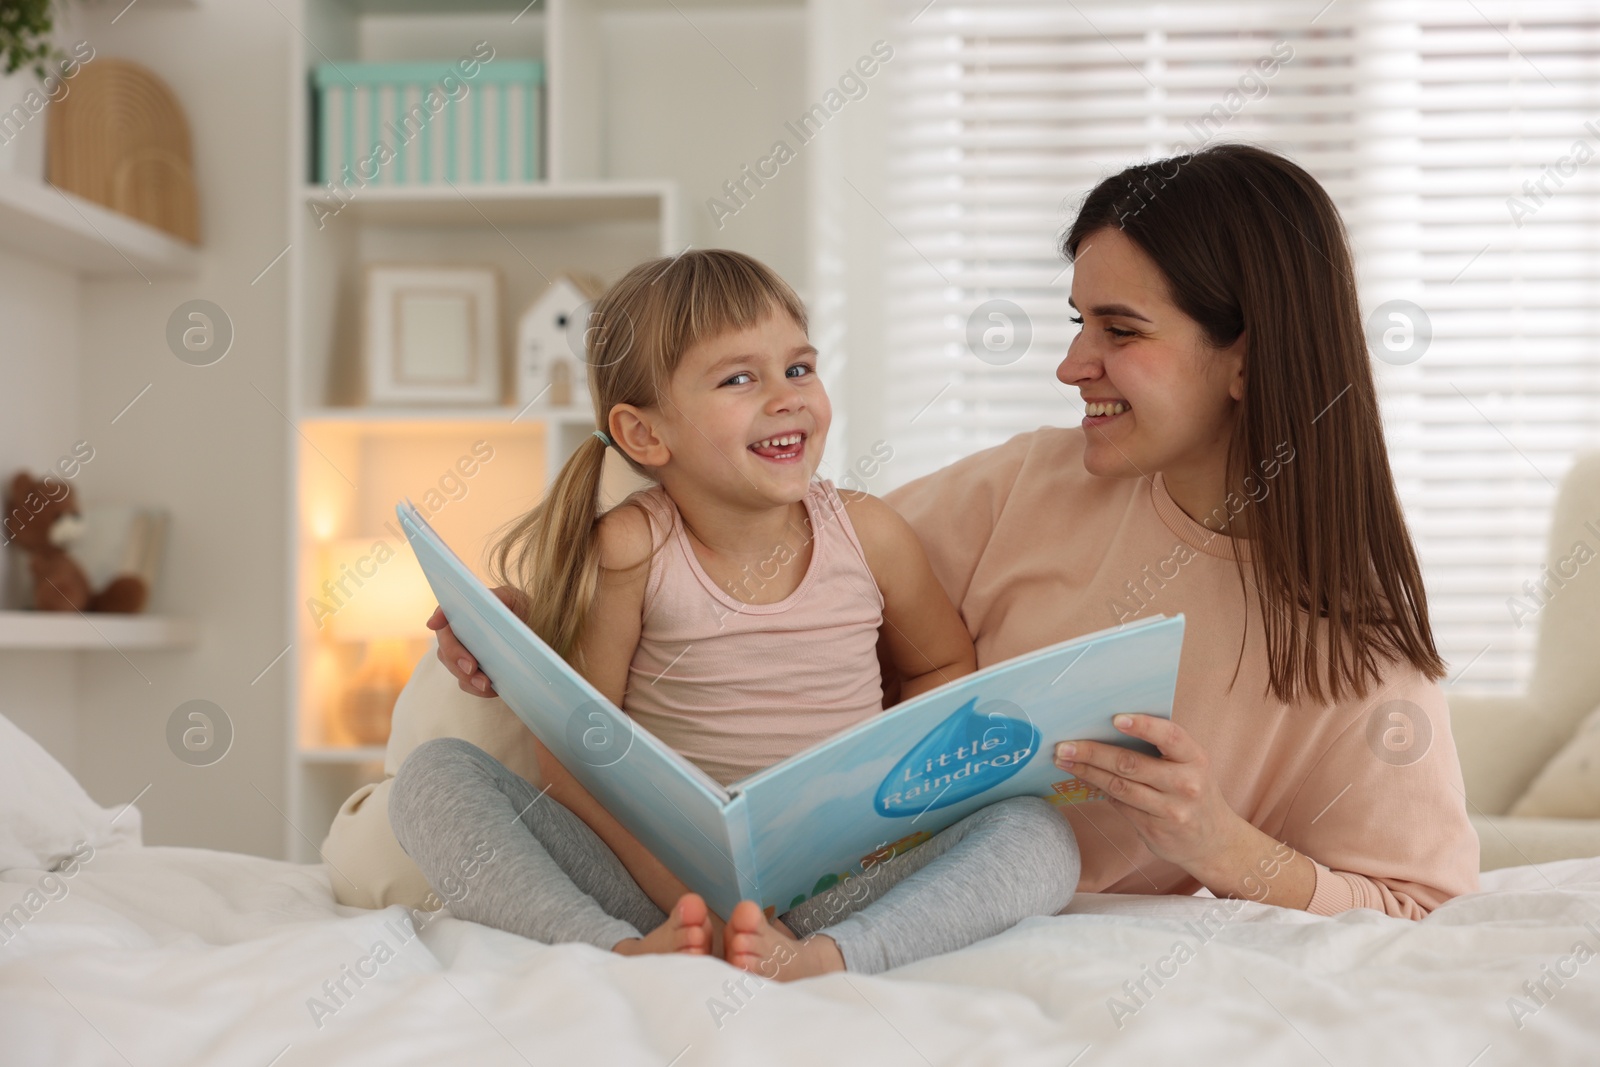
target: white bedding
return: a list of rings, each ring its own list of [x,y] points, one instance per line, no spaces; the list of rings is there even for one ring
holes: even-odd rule
[[[1471,1064],[1600,1062],[1600,924],[1600,859],[1575,860],[1487,873],[1481,894],[1454,900],[1419,924],[1360,910],[1330,919],[1201,897],[1079,896],[1063,916],[1037,920],[963,951],[876,977],[840,976],[757,989],[741,1004],[723,988],[738,972],[707,958],[625,959],[582,946],[548,947],[444,916],[405,941],[405,908],[368,912],[334,905],[325,868],[194,849],[132,847],[99,851],[49,895],[25,899],[45,875],[20,869],[0,874],[0,913],[23,903],[27,921],[0,928],[0,1064],[289,1067],[317,1064],[729,1064],[930,1063],[1079,1064]],[[362,966],[373,976],[335,1001],[323,989],[383,941],[397,952]],[[1122,987],[1158,964],[1171,976],[1140,1005]],[[1543,978],[1554,994],[1543,1008],[1522,987]],[[1210,911],[1216,920],[1206,941],[1188,925]],[[1507,1001],[1520,995],[1529,1011],[1517,1024]],[[1170,955],[1180,941],[1195,951],[1183,962]],[[1545,966],[1573,975],[1558,989]],[[1125,1005],[1119,1029],[1110,998]]]

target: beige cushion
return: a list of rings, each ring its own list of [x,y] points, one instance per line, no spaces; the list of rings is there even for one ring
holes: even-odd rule
[[[1583,721],[1570,741],[1559,750],[1533,781],[1523,796],[1512,805],[1508,814],[1514,817],[1600,819],[1600,708],[1595,708]]]
[[[1473,815],[1471,819],[1480,839],[1480,870],[1486,871],[1515,866],[1536,865],[1572,858],[1600,856],[1600,820],[1547,818],[1527,818]]]

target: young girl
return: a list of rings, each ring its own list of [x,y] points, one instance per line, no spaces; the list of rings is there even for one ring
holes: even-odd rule
[[[799,299],[781,279],[747,255],[710,249],[646,263],[630,271],[596,305],[587,336],[590,382],[600,431],[568,461],[545,499],[495,547],[494,571],[524,591],[520,612],[529,625],[609,699],[724,785],[748,776],[882,711],[879,638],[909,697],[975,670],[974,646],[908,525],[880,500],[814,480],[831,417]],[[752,900],[739,903],[724,925],[714,924],[705,904],[632,837],[541,747],[546,796],[467,741],[444,737],[417,747],[397,774],[388,811],[396,838],[435,888],[472,871],[451,913],[549,943],[586,942],[621,953],[716,952],[738,967],[788,979],[842,969],[873,973],[992,936],[1030,915],[1055,914],[1071,900],[1080,864],[1070,825],[1042,798],[1015,798],[982,809],[908,852],[886,860],[770,922]],[[634,470],[658,483],[599,516],[598,498],[605,452],[614,448]]]

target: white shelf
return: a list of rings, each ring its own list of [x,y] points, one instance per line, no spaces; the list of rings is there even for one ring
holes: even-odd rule
[[[307,203],[317,202],[338,210],[337,219],[348,217],[367,224],[483,226],[486,221],[495,225],[579,225],[623,221],[661,222],[670,208],[674,189],[670,182],[604,181],[556,183],[543,181],[534,183],[377,186],[354,189],[342,206],[324,186],[308,185],[303,192]]]
[[[358,747],[329,747],[299,750],[299,755],[305,762],[324,764],[359,764],[385,761],[386,746],[360,746]]]
[[[0,171],[0,245],[20,254],[66,268],[86,278],[191,278],[199,272],[199,250],[152,227],[51,186]]]
[[[23,611],[0,611],[0,650],[88,650],[125,651],[131,649],[179,649],[193,646],[197,637],[197,628],[191,619],[142,615]]]
[[[502,405],[489,407],[400,407],[388,408],[373,406],[321,407],[302,410],[299,414],[300,421],[316,422],[368,424],[413,422],[435,424],[455,422],[499,422],[527,425],[544,423],[592,426],[593,418],[590,410],[578,408],[555,410]]]
[[[536,0],[531,4],[526,0],[347,0],[347,7],[364,15],[380,15],[482,12],[518,14],[525,11],[528,16],[544,17],[550,5],[544,0]],[[658,0],[590,0],[590,6],[602,11],[625,11],[632,10],[658,12],[665,6]],[[736,8],[749,5],[750,0],[694,0],[693,9],[718,8]],[[806,0],[765,0],[765,6],[780,7],[802,7]],[[169,3],[181,2],[191,4],[199,0],[165,0]]]
[[[527,14],[542,17],[545,4],[540,0],[530,4],[527,0],[347,0],[346,6],[359,14],[385,16],[423,14],[499,12],[515,15],[529,8]]]

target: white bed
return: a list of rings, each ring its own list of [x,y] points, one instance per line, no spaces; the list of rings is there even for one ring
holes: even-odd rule
[[[1382,1061],[1453,1066],[1600,1062],[1600,960],[1570,956],[1578,942],[1600,951],[1600,859],[1572,860],[1487,873],[1482,893],[1452,901],[1418,924],[1363,910],[1329,918],[1207,898],[1080,895],[1064,915],[1033,921],[966,950],[877,977],[837,977],[756,989],[741,1005],[723,986],[738,973],[712,958],[625,959],[582,946],[548,947],[442,915],[405,941],[406,909],[365,912],[334,904],[326,870],[226,852],[123,844],[99,849],[0,946],[0,1062],[7,1065],[190,1064],[290,1067],[313,1064],[751,1064],[1095,1063],[1360,1064]],[[1515,1021],[1507,1002],[1548,967],[1577,973],[1537,1012]],[[362,965],[372,976],[334,1001],[323,989],[381,942],[397,948],[392,959]],[[0,873],[0,914],[23,902],[46,872],[15,869]],[[1159,964],[1171,976],[1140,1006],[1122,988]],[[1209,911],[1215,920],[1205,942],[1191,926]],[[1169,957],[1178,941],[1197,949],[1184,963]],[[1138,1010],[1113,1019],[1112,997]]]
[[[583,946],[548,947],[439,913],[414,918],[404,907],[369,912],[335,904],[327,868],[208,850],[142,846],[137,807],[101,808],[45,750],[0,714],[0,1067],[373,1064],[818,1064],[839,1062],[889,1064],[1360,1064],[1387,1061],[1455,1067],[1600,1061],[1600,857],[1509,868],[1484,875],[1483,892],[1451,901],[1420,923],[1360,910],[1329,918],[1215,897],[1078,896],[1064,915],[1031,921],[963,951],[875,977],[837,975],[788,985],[752,983],[721,961],[702,957],[624,958]]]

